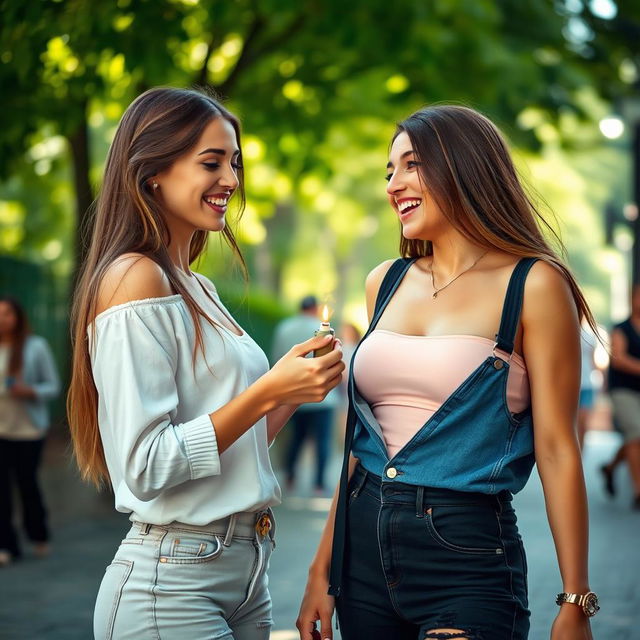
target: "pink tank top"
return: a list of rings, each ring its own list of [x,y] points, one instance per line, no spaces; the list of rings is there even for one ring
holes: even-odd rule
[[[382,430],[389,457],[393,457],[422,427],[444,402],[485,359],[492,354],[494,342],[484,337],[466,335],[420,336],[406,335],[376,328],[360,346],[354,361],[354,380],[361,395],[369,404]],[[509,370],[507,386],[507,404],[511,413],[518,413],[529,407],[530,393],[525,361],[514,352]]]

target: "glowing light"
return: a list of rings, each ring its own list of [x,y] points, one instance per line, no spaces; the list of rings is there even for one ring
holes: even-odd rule
[[[602,19],[609,20],[615,18],[618,12],[616,4],[610,0],[591,0],[590,5],[591,11],[598,17]]]
[[[409,88],[409,80],[405,76],[397,74],[399,75],[394,75],[388,78],[386,82],[386,86],[387,90],[391,93],[401,93]]]
[[[600,120],[599,127],[602,134],[609,139],[617,139],[624,133],[624,123],[620,118],[611,116]]]
[[[325,303],[322,308],[321,319],[322,317],[322,322],[326,323],[330,321],[329,320],[330,315],[328,306]]]
[[[259,139],[252,136],[247,136],[243,142],[243,154],[246,159],[254,160],[256,161],[262,159],[265,154],[265,144]]]
[[[282,91],[283,95],[289,100],[297,102],[303,99],[304,87],[300,81],[296,80],[291,80],[283,85]]]

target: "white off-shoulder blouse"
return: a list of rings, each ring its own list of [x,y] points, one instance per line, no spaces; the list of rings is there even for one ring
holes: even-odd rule
[[[98,422],[118,511],[131,513],[131,520],[154,524],[181,523],[204,525],[237,512],[255,511],[280,503],[280,490],[269,460],[266,421],[264,416],[226,450],[219,455],[215,431],[209,415],[237,396],[268,370],[268,361],[263,351],[233,320],[221,302],[212,283],[202,276],[183,275],[184,284],[202,308],[216,323],[216,328],[201,320],[205,349],[204,357],[198,350],[194,367],[195,330],[187,306],[180,295],[134,301],[112,307],[96,317],[91,353],[93,374],[99,397]],[[93,327],[89,326],[90,341]]]

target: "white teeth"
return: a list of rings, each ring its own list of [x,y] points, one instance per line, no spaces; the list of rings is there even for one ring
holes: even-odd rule
[[[421,203],[421,200],[417,199],[418,200],[410,200],[402,201],[404,202],[398,204],[398,209],[402,212],[403,212],[409,208],[417,206]]]
[[[228,201],[227,199],[218,198],[204,197],[205,201],[209,203],[214,204],[218,206],[226,206]]]

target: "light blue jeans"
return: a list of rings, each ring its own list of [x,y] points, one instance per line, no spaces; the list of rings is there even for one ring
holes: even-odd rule
[[[94,615],[94,633],[97,640],[268,640],[272,624],[271,603],[268,587],[267,569],[274,544],[274,522],[271,510],[260,514],[243,513],[200,527],[177,523],[162,526],[134,523],[106,571],[98,593]],[[256,522],[267,513],[272,529],[263,535],[257,531]]]

